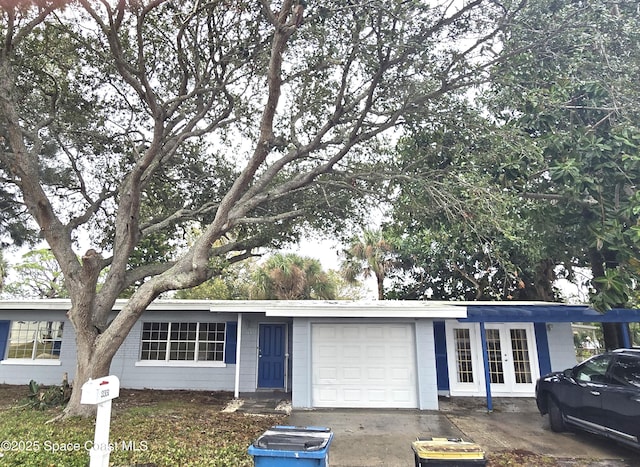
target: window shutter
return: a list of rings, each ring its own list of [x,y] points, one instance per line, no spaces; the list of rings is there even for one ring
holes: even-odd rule
[[[225,355],[224,362],[227,364],[236,364],[236,356],[237,334],[237,322],[232,321],[226,323],[225,350]]]
[[[0,360],[3,360],[5,355],[5,351],[7,347],[9,333],[10,327],[10,321],[0,321]]]

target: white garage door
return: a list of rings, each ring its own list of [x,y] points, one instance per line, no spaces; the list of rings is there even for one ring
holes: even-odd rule
[[[413,325],[408,324],[348,324],[312,324],[312,387],[313,407],[363,407],[386,408],[417,408],[416,360],[415,355],[415,337]]]

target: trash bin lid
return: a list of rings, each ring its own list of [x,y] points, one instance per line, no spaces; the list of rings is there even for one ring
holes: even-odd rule
[[[321,427],[302,427],[276,426],[268,430],[253,443],[255,448],[283,451],[317,451],[325,448],[329,442],[331,437],[331,433],[329,429]]]
[[[468,442],[458,438],[434,438],[426,440],[418,440],[412,443],[412,447],[417,456],[423,459],[438,459],[463,460],[476,459],[480,460],[485,458],[485,454],[481,447],[474,443]]]

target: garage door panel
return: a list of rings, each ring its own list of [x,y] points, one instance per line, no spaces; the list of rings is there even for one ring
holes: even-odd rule
[[[345,358],[358,359],[360,358],[362,354],[362,350],[360,346],[354,345],[344,345],[343,348],[342,357]]]
[[[378,326],[373,326],[369,325],[365,327],[365,335],[367,339],[380,339],[384,338],[384,329]]]
[[[351,328],[345,329],[338,326],[333,326],[335,330],[335,334],[333,335],[337,338],[339,334],[341,338],[354,339],[358,339],[360,335],[361,329],[357,328]]]
[[[406,345],[390,345],[388,348],[389,353],[389,357],[394,360],[403,360],[407,357],[406,353],[407,353]]]
[[[384,368],[376,367],[378,368],[368,368],[367,371],[367,380],[373,382],[382,382],[386,381],[386,372]]]
[[[329,358],[338,358],[337,349],[334,344],[330,345],[324,345],[320,346],[319,350],[322,354],[327,356]]]
[[[342,380],[343,380],[348,383],[349,379],[350,380],[360,381],[362,378],[362,373],[361,368],[357,367],[347,367],[349,368],[344,368],[342,374]]]
[[[388,333],[392,339],[407,339],[411,337],[411,328],[407,326],[401,325],[403,326],[394,325],[396,326],[388,326]]]
[[[318,374],[319,382],[326,383],[334,383],[338,380],[337,369],[334,367],[326,367],[318,369]]]
[[[385,357],[385,349],[379,345],[367,345],[366,349],[366,353],[369,358],[384,359]]]
[[[359,389],[344,389],[343,392],[343,397],[345,401],[350,402],[356,402],[362,399],[362,391]]]
[[[411,374],[408,369],[400,368],[394,368],[390,370],[390,379],[391,379],[399,384],[409,384],[411,380]]]
[[[393,393],[393,400],[399,401],[402,402],[410,402],[412,396],[410,392],[406,390],[394,390]]]
[[[368,396],[368,398],[370,402],[379,403],[383,403],[386,401],[387,397],[386,391],[382,389],[377,390],[373,389],[372,389],[368,391],[367,390]]]
[[[403,325],[373,324],[330,324],[312,324],[312,391],[313,405],[320,407],[386,407],[409,408],[417,407],[417,391],[414,334],[413,326],[409,324]]]
[[[338,329],[337,326],[324,326],[317,330],[317,337],[328,342],[337,338]]]
[[[324,388],[319,390],[316,394],[318,399],[318,401],[320,404],[332,401],[336,399],[338,397],[337,390],[329,388]]]

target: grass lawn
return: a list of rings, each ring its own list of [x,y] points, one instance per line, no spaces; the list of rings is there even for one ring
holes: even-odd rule
[[[109,465],[121,467],[196,467],[223,466],[234,467],[253,466],[253,461],[246,451],[249,445],[271,426],[286,423],[286,415],[260,416],[249,416],[236,412],[221,412],[233,396],[228,392],[134,390],[121,389],[120,397],[113,401],[110,439],[112,446]],[[94,420],[76,418],[46,424],[62,412],[61,408],[40,411],[27,407],[28,386],[0,385],[0,466],[51,467],[87,467],[89,460],[89,453],[94,437]],[[487,467],[549,467],[587,465],[597,464],[558,463],[555,459],[519,450],[509,450],[488,455]]]
[[[249,416],[239,413],[220,412],[233,397],[229,392],[130,390],[122,389],[119,398],[114,400],[110,433],[112,448],[110,464],[114,466],[232,466],[253,466],[252,458],[247,453],[248,446],[271,425],[282,424],[285,416]],[[28,387],[0,385],[0,466],[64,467],[84,467],[88,465],[89,453],[94,437],[94,420],[76,418],[46,423],[61,412],[61,408],[39,411],[24,407],[28,393]]]

